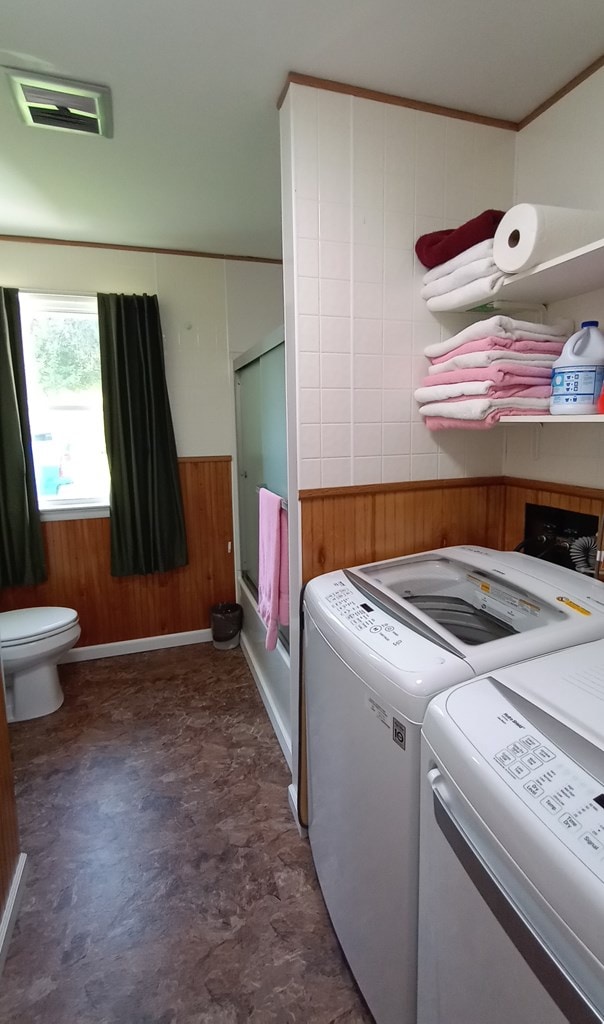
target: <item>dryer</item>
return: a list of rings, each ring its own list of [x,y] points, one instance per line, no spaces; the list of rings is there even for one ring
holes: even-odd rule
[[[461,545],[318,576],[307,585],[304,600],[304,687],[306,708],[309,837],[320,886],[343,951],[377,1024],[415,1024],[416,1000],[420,758],[420,730],[429,701],[443,690],[487,671],[541,654],[604,637],[604,589],[600,583],[563,568],[520,554]]]
[[[512,668],[496,670],[488,677],[464,684],[437,697],[428,709],[422,734],[418,1024],[602,1024],[604,1014],[604,641],[553,654]]]

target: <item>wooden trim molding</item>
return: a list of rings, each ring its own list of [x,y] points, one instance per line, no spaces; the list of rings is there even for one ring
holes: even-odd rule
[[[602,55],[586,68],[548,98],[517,123],[517,130],[521,130],[557,103],[599,70],[604,67],[604,55]]]
[[[413,99],[349,84],[290,71],[283,89],[278,98],[277,105],[279,110],[285,99],[290,85],[295,84],[340,93],[387,104],[404,107],[420,111],[513,131],[518,131],[518,125],[513,121],[492,117]]]
[[[543,491],[581,499],[586,499],[604,502],[604,488],[595,488],[555,482],[504,476],[498,479],[506,487],[516,487],[531,490]]]
[[[179,463],[222,462],[232,463],[232,455],[207,455],[205,456],[183,456],[178,458]]]
[[[333,92],[337,92],[386,104],[395,105],[457,119],[517,132],[521,130],[579,86],[604,66],[603,54],[519,121],[497,118],[426,102],[349,84],[290,71],[277,101],[277,109],[281,108],[291,84],[296,84]]]
[[[3,696],[0,694],[0,919],[3,918],[19,856],[19,838],[11,756],[7,722]],[[0,687],[2,687],[2,677],[0,668]]]
[[[104,243],[91,241],[73,240],[33,236],[10,235],[0,234],[0,241],[91,248],[110,250],[184,256],[200,258],[282,265],[282,258],[273,258],[210,252],[120,244]]]
[[[485,486],[492,484],[501,484],[503,477],[472,477],[470,478],[457,478],[435,479],[387,483],[380,483],[326,488],[304,489],[299,491],[299,500],[303,501],[313,498],[322,497],[350,497],[358,495],[407,491],[409,492],[453,488],[457,489],[466,487]]]

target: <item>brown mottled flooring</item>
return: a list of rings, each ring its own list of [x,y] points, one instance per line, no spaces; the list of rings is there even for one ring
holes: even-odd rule
[[[7,1024],[368,1024],[371,1020],[357,992],[329,924],[314,873],[308,843],[300,839],[287,803],[288,770],[240,650],[218,653],[208,644],[65,666],[61,671],[66,697],[64,708],[44,719],[11,727],[22,844],[29,860],[28,881],[0,988],[0,1020]]]

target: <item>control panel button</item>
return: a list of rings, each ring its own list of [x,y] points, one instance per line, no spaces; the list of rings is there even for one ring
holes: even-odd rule
[[[572,814],[567,813],[562,815],[561,815],[559,819],[562,825],[569,831],[578,831],[581,827],[578,821]]]
[[[586,833],[581,836],[579,841],[583,843],[587,847],[595,852],[599,852],[602,848],[601,845],[594,837],[591,833]]]
[[[560,804],[553,797],[549,796],[541,800],[541,804],[552,814],[558,813],[560,809]]]
[[[537,769],[541,767],[543,763],[539,757],[533,753],[526,755],[523,759],[523,763],[532,771]]]
[[[516,757],[521,757],[525,752],[524,748],[522,747],[520,743],[516,742],[509,745],[507,749]]]
[[[537,782],[533,781],[525,784],[524,787],[527,792],[534,798],[540,797],[544,793],[542,785]]]
[[[518,779],[524,778],[529,774],[529,770],[521,761],[517,761],[510,767],[506,770],[514,777]]]
[[[542,745],[534,749],[534,753],[544,762],[548,762],[555,759],[555,754],[545,746]]]
[[[513,755],[506,749],[504,749],[497,754],[495,758],[498,763],[504,767],[506,767],[512,763],[515,759]]]

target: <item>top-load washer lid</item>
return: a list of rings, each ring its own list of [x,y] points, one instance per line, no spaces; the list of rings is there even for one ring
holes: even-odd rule
[[[73,609],[61,607],[38,607],[14,610],[0,613],[0,641],[4,647],[31,642],[41,638],[51,636],[63,631],[79,622],[77,612]]]
[[[469,546],[456,546],[344,570],[349,581],[357,590],[389,612],[392,617],[438,645],[466,660],[476,674],[565,647],[604,637],[604,586],[599,582],[568,569],[516,552],[504,552]]]

